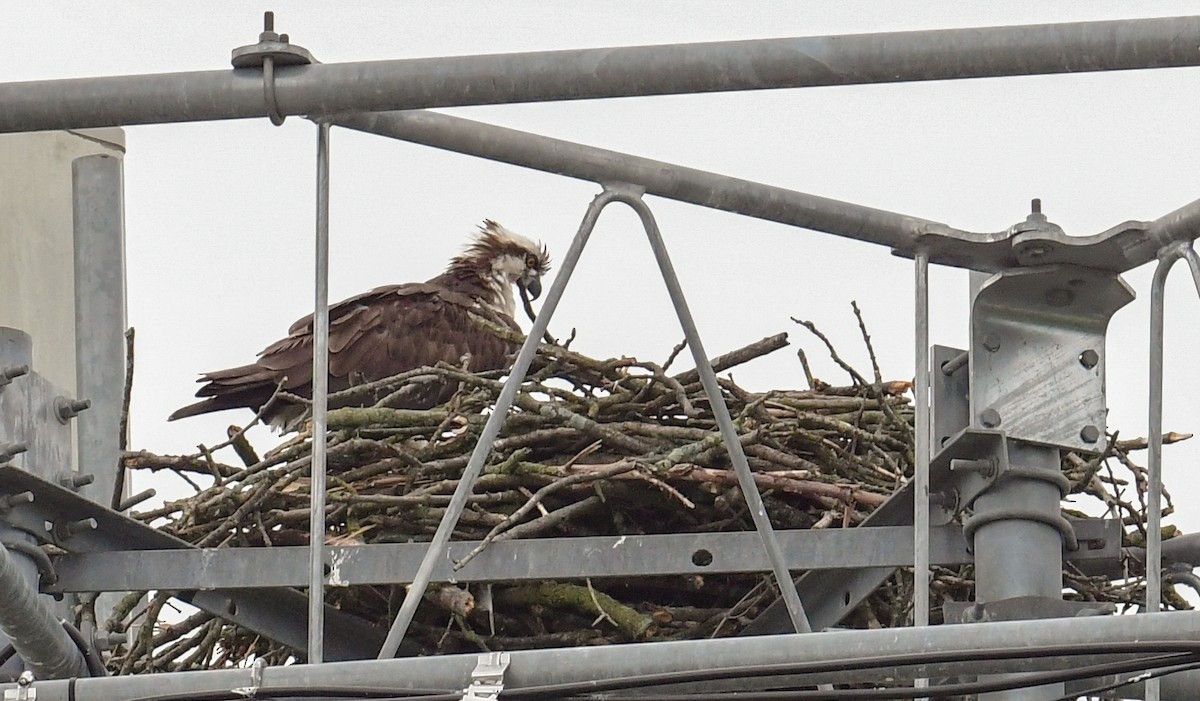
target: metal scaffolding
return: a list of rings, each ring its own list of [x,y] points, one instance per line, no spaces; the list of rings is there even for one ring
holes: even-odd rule
[[[310,665],[178,675],[34,682],[40,701],[150,697],[167,687],[180,693],[367,686],[395,689],[462,689],[475,672],[500,679],[506,692],[558,684],[599,692],[620,677],[678,672],[698,681],[719,663],[756,679],[766,664],[802,684],[823,685],[861,680],[861,671],[913,684],[910,696],[922,696],[924,679],[997,674],[968,688],[986,699],[1051,699],[1104,680],[1119,685],[1141,670],[1171,670],[1161,687],[1167,698],[1197,699],[1198,613],[1076,618],[1093,609],[1061,600],[1061,559],[1113,561],[1120,537],[1113,524],[1065,521],[1060,512],[1059,449],[1094,450],[1105,429],[1104,344],[1109,317],[1133,297],[1119,274],[1157,259],[1150,333],[1150,479],[1146,609],[1159,611],[1163,293],[1170,265],[1184,258],[1200,291],[1200,261],[1192,246],[1200,231],[1200,198],[1151,222],[1129,222],[1092,236],[1070,237],[1035,211],[1003,232],[968,232],[941,223],[431,112],[428,107],[1191,66],[1200,65],[1200,17],[782,39],[322,65],[267,26],[258,44],[236,50],[234,70],[0,84],[0,132],[223,119],[306,115],[318,124],[313,432],[325,435],[327,394],[330,130],[339,126],[599,183],[603,191],[591,202],[431,543],[339,549],[340,561],[354,565],[355,552],[385,553],[388,564],[346,566],[339,582],[408,581],[411,586],[386,638],[323,604],[331,549],[324,546],[325,444],[313,441],[310,548],[274,548],[275,566],[247,575],[244,553],[205,553],[123,516],[120,495],[90,500],[8,461],[18,453],[0,451],[0,524],[61,546],[59,592],[167,588],[207,575],[189,600],[208,611],[307,651]],[[761,553],[718,568],[770,568],[782,592],[784,625],[765,615],[759,632],[797,632],[783,636],[513,653],[503,661],[465,656],[394,660],[427,584],[444,572],[451,534],[601,210],[614,201],[633,207],[643,224],[754,520]],[[864,533],[801,536],[773,531],[646,196],[650,194],[878,244],[915,260],[916,475],[868,524],[882,543],[911,545],[911,554],[837,544],[834,536],[864,545]],[[929,348],[929,263],[992,273],[973,300],[969,349]],[[913,565],[917,573],[913,629],[824,632],[899,565]],[[977,600],[961,625],[928,627],[928,566],[968,558],[976,562]],[[91,160],[77,166],[77,226],[112,236],[121,220],[88,207],[89,197],[114,200],[111,164]],[[54,389],[14,378],[11,388],[0,384],[0,445],[35,421],[8,425],[3,412],[47,401]],[[698,541],[648,535],[641,562],[611,564],[639,573],[678,571],[663,553],[690,552]],[[507,543],[508,570],[481,557],[463,579],[517,579],[554,570],[519,566],[525,544]],[[71,651],[58,625],[36,624],[38,635],[2,619],[0,629],[16,642]],[[80,438],[98,466],[114,451],[101,424],[79,425]],[[86,356],[79,370],[101,394],[115,382],[90,364],[111,366],[113,359]],[[841,588],[790,571],[818,566],[849,573]],[[36,668],[52,678],[81,675],[83,656]],[[748,545],[746,534],[713,534],[704,542],[712,551]],[[10,575],[0,589],[30,595],[30,586],[0,558]],[[304,584],[315,594],[307,601],[268,588]],[[87,289],[80,300],[102,317],[108,302]],[[961,529],[947,524],[967,504],[975,508]],[[1094,552],[1078,549],[1085,537],[1110,543]],[[1135,693],[1158,699],[1157,678]],[[45,459],[46,445],[38,445],[28,465]],[[1058,377],[1053,395],[1033,389]],[[546,543],[561,554],[582,544]],[[59,430],[52,439],[60,448],[71,432]]]

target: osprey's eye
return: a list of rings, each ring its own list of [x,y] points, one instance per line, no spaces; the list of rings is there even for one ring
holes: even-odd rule
[[[528,254],[525,260],[525,264],[527,268],[534,269],[538,268],[538,258],[532,254]]]

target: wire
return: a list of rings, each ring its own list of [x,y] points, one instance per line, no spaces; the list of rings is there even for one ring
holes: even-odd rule
[[[530,699],[548,696],[567,696],[595,692],[704,681],[865,670],[887,667],[915,666],[947,662],[965,662],[1055,656],[1074,656],[1099,654],[1184,653],[1200,654],[1200,642],[1186,641],[1139,641],[1128,642],[1038,646],[914,653],[902,653],[860,658],[757,665],[659,673],[600,680],[591,680],[507,690],[503,693],[507,699]]]
[[[638,695],[638,701],[725,701],[733,699],[740,701],[805,701],[822,699],[835,700],[870,701],[884,699],[906,699],[922,697],[976,694],[1041,686],[1047,684],[1091,678],[1096,676],[1142,670],[1167,663],[1200,664],[1200,654],[1185,653],[1105,663],[1067,670],[1056,670],[982,681],[953,683],[922,687],[880,687],[868,689],[848,689],[828,691],[816,690],[782,690],[758,692],[732,691],[728,692]],[[608,697],[597,695],[578,695],[570,698],[582,701],[591,701]]]
[[[1081,696],[1091,696],[1153,678],[1168,676],[1175,673],[1200,669],[1200,663],[1193,663],[1189,664],[1182,664],[1156,669],[1150,672],[1137,675],[1127,679],[1094,687],[1065,695],[1053,701],[1073,701]]]
[[[261,699],[303,698],[342,699],[370,699],[374,701],[389,701],[393,699],[400,701],[461,701],[462,691],[435,690],[425,689],[399,690],[391,688],[380,688],[344,686],[328,687],[309,686],[299,687],[269,687],[259,686],[254,698]],[[224,701],[232,699],[239,700],[245,699],[245,694],[228,689],[185,692],[139,697],[128,701]]]
[[[61,623],[64,629],[75,645],[84,659],[90,677],[107,677],[107,671],[95,649],[85,638],[80,630],[69,622],[62,619]]]

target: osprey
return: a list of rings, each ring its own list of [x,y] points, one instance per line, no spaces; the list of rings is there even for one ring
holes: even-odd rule
[[[443,361],[475,372],[506,368],[515,346],[491,333],[470,318],[473,313],[519,330],[515,320],[514,284],[536,300],[541,291],[540,277],[548,271],[550,263],[546,248],[487,219],[471,244],[451,260],[445,272],[425,282],[382,286],[329,307],[329,393]],[[169,420],[234,408],[249,408],[259,412],[278,389],[306,398],[312,397],[313,319],[311,314],[290,326],[288,336],[267,347],[252,364],[203,374],[198,382],[206,383],[195,394],[203,400],[174,411]],[[263,419],[275,428],[286,429],[305,414],[306,405],[280,397],[263,412]],[[456,383],[440,383],[422,388],[398,408],[429,408],[450,399],[456,389]],[[363,406],[373,403],[373,397],[357,398],[332,406]]]

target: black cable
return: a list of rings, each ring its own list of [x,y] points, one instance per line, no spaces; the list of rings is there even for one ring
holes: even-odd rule
[[[61,620],[62,626],[83,657],[90,677],[102,677],[107,676],[107,671],[93,645],[86,640],[81,631],[69,622]]]
[[[2,666],[8,662],[16,653],[14,646],[10,643],[9,643],[0,648],[0,666]]]
[[[1148,679],[1168,676],[1175,673],[1200,669],[1200,663],[1191,663],[1164,667],[1123,680],[1094,687],[1057,698],[1053,701],[1073,701],[1081,696],[1090,696],[1097,695],[1103,692],[1113,690]]]
[[[1200,641],[1140,641],[1136,642],[1111,642],[931,652],[891,654],[864,658],[781,663],[659,673],[599,680],[589,680],[507,690],[503,693],[506,699],[534,699],[547,696],[558,697],[634,688],[693,682],[863,670],[885,667],[900,667],[949,662],[987,661],[1052,656],[1074,656],[1100,654],[1191,653],[1200,655]]]
[[[1200,655],[1187,653],[1111,663],[1105,663],[1079,668],[1026,674],[982,681],[961,682],[925,687],[896,687],[823,691],[819,690],[782,690],[759,692],[738,691],[688,694],[660,694],[638,695],[638,701],[725,701],[735,699],[739,701],[871,701],[891,699],[908,699],[921,697],[969,695],[1034,687],[1055,683],[1091,678],[1100,675],[1137,671],[1173,662],[1188,664],[1200,664]],[[574,701],[596,701],[609,697],[601,695],[579,695],[570,697]]]

